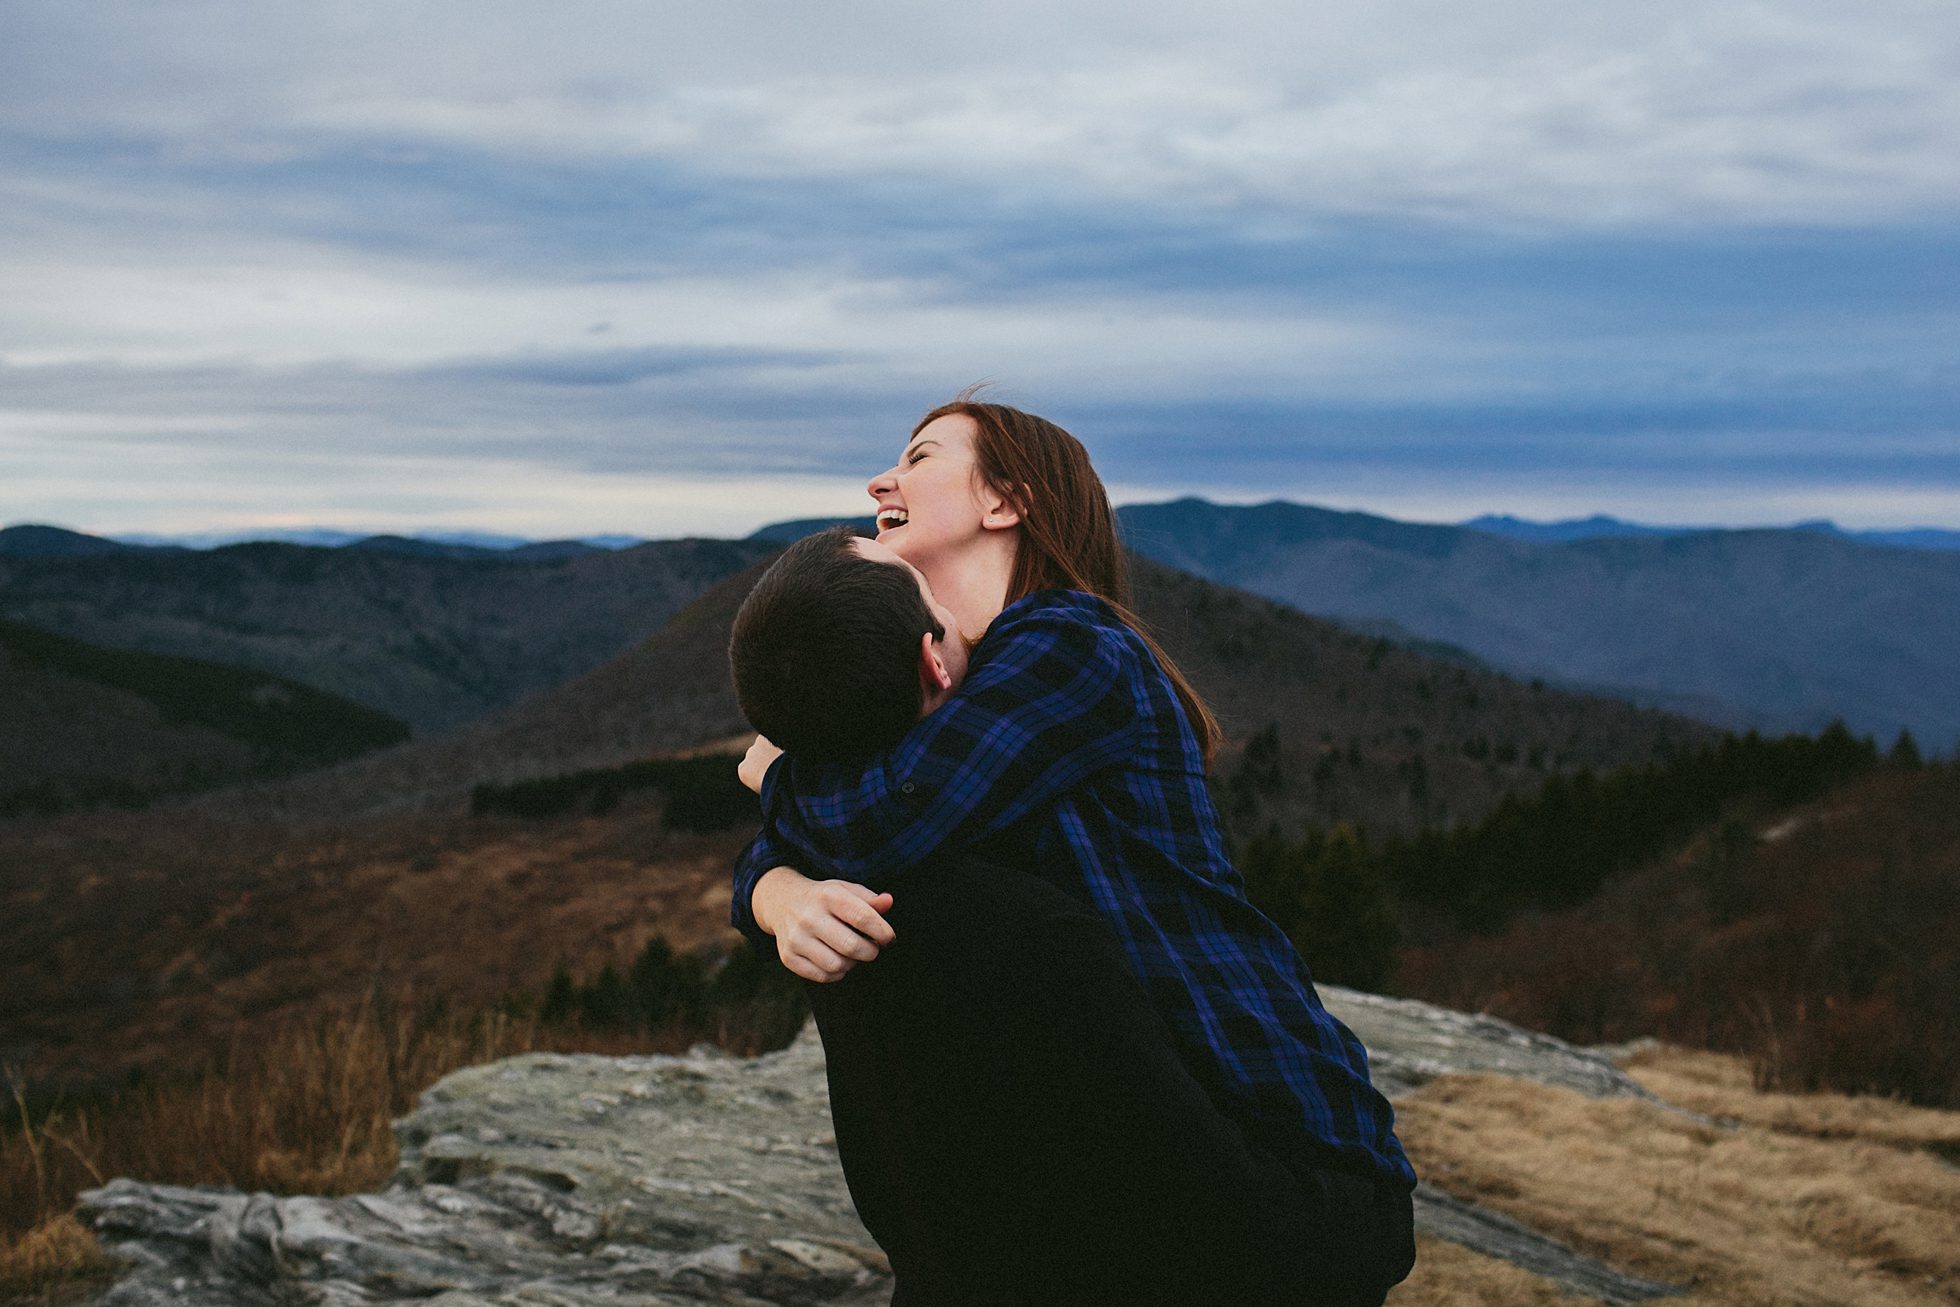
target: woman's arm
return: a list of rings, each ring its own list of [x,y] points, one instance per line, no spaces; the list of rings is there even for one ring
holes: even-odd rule
[[[943,847],[962,847],[1002,829],[1098,771],[1132,757],[1145,728],[1138,687],[1142,650],[1127,629],[1113,626],[1101,605],[1084,598],[1004,613],[985,639],[990,647],[948,702],[914,726],[895,748],[862,764],[808,764],[789,757],[768,769],[761,789],[766,833],[805,865],[820,865],[847,880],[877,886],[927,860]]]
[[[783,750],[776,746],[764,736],[757,734],[738,767],[738,778],[745,787],[759,796],[762,788],[762,780],[770,766],[783,755]]]

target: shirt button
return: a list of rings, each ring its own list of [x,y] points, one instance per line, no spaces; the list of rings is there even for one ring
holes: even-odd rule
[[[915,790],[915,783],[908,781],[903,783],[900,788],[902,793],[907,794],[912,794]]]

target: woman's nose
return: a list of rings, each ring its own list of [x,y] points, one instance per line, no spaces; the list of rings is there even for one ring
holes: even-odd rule
[[[867,493],[875,499],[885,492],[896,489],[896,483],[895,478],[896,466],[883,472],[871,479],[867,486]]]

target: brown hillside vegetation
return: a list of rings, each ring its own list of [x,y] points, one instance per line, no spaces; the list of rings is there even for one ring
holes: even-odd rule
[[[733,942],[727,918],[728,870],[748,831],[703,835],[661,829],[659,797],[640,794],[607,815],[537,823],[462,816],[370,825],[339,834],[280,840],[276,832],[179,813],[167,827],[149,814],[103,814],[15,826],[8,832],[0,894],[0,955],[7,959],[0,999],[1,1054],[44,1091],[54,1081],[116,1081],[127,1066],[161,1070],[198,1066],[235,1035],[269,1031],[285,1019],[352,1001],[375,983],[406,984],[474,1011],[509,993],[541,993],[558,960],[587,975],[607,961],[623,968],[654,933],[685,951]]]
[[[0,825],[0,864],[16,870],[0,888],[0,1046],[31,1073],[107,1074],[117,1063],[200,1057],[213,1037],[242,1025],[362,991],[375,974],[413,979],[463,1002],[492,1002],[504,989],[540,985],[560,956],[581,975],[626,959],[656,930],[681,946],[726,935],[726,874],[747,832],[687,838],[658,830],[657,808],[638,802],[609,815],[530,822],[467,816],[471,786],[610,765],[715,741],[740,723],[725,669],[726,630],[752,578],[739,575],[706,591],[653,638],[595,671],[443,739],[420,740],[286,783],[224,792],[149,812]],[[1259,810],[1365,815],[1392,828],[1440,812],[1476,812],[1509,791],[1534,789],[1551,767],[1647,760],[1664,742],[1707,733],[1695,722],[1537,688],[1360,637],[1271,603],[1140,564],[1140,598],[1168,644],[1237,733],[1282,724],[1281,775],[1254,777],[1249,792]],[[1464,750],[1464,739],[1510,745],[1479,758]]]
[[[1764,1085],[1865,1091],[1879,1085],[1927,1105],[1960,1106],[1960,764],[1876,773],[1791,812],[1738,814],[1679,853],[1605,887],[1592,901],[1570,910],[1524,916],[1496,935],[1433,939],[1403,952],[1399,990],[1448,1005],[1483,1010],[1581,1042],[1618,1041],[1650,1033],[1681,1043],[1747,1053]]]
[[[1627,1099],[1591,1100],[1569,1091],[1492,1076],[1445,1077],[1398,1103],[1398,1131],[1428,1182],[1516,1217],[1624,1270],[1689,1287],[1683,1305],[1927,1305],[1960,1302],[1960,1171],[1932,1151],[1953,1144],[1960,1114],[1905,1108],[1880,1100],[1754,1092],[1743,1061],[1662,1048],[1636,1056],[1629,1068],[1647,1088],[1685,1106],[1724,1113],[1721,1121],[1686,1113],[1673,1106]],[[1431,1243],[1414,1279],[1389,1299],[1391,1304],[1556,1302],[1514,1269]]]

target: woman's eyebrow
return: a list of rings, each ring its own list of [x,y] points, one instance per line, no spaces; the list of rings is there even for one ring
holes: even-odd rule
[[[940,442],[930,439],[917,441],[913,444],[908,446],[900,457],[905,457],[927,446],[937,446]]]

